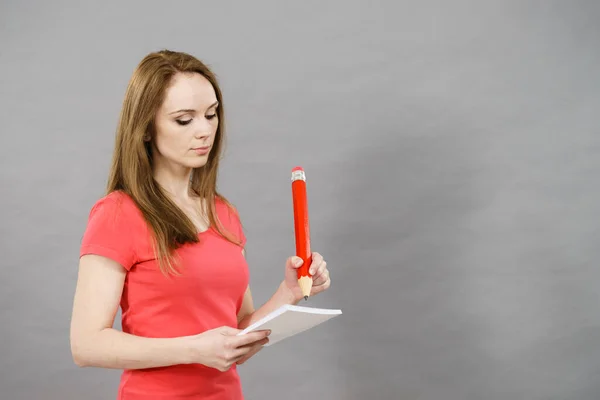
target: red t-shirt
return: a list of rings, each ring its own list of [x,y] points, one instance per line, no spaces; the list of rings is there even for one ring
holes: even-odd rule
[[[180,276],[166,276],[160,271],[152,249],[150,231],[141,213],[131,198],[122,192],[116,191],[100,199],[92,208],[81,246],[80,255],[93,254],[105,256],[118,262],[127,270],[127,274],[120,304],[122,311],[122,330],[131,334],[146,337],[166,338],[193,335],[222,326],[237,327],[237,317],[249,279],[248,266],[239,246],[228,241],[211,228],[199,234],[200,243],[185,245],[177,250],[180,263]],[[239,377],[235,365],[225,372],[198,364],[193,364],[138,370],[124,370],[121,378],[118,395],[118,400],[136,400],[223,399],[234,400],[243,398]],[[245,243],[245,237],[236,213],[230,210],[224,202],[217,200],[216,211],[221,224]]]

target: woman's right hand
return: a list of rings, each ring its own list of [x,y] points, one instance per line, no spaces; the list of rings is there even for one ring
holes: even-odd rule
[[[250,332],[246,334],[238,336],[237,335],[241,330],[226,326],[216,328],[200,334],[188,337],[191,350],[191,363],[199,363],[211,367],[223,372],[228,370],[231,366],[250,352],[254,351],[268,342],[268,337],[270,331],[265,330]]]

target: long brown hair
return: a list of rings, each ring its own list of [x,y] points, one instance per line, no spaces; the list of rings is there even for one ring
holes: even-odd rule
[[[122,191],[132,198],[140,210],[154,235],[154,250],[162,273],[179,274],[174,265],[173,250],[186,243],[195,243],[199,241],[199,236],[195,225],[186,215],[165,193],[153,178],[151,143],[144,141],[144,136],[149,134],[153,136],[155,116],[164,99],[166,90],[176,73],[198,73],[205,77],[212,85],[220,105],[217,109],[218,125],[212,149],[205,166],[194,169],[189,188],[197,195],[206,201],[210,226],[223,236],[233,243],[240,244],[239,238],[224,230],[217,216],[215,202],[217,198],[221,200],[235,213],[235,209],[217,190],[217,178],[224,138],[224,110],[222,94],[215,75],[203,62],[186,53],[167,50],[149,53],[140,62],[135,69],[127,87],[118,123],[113,157],[106,192]]]

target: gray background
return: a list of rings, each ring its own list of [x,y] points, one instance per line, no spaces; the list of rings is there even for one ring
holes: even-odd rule
[[[221,79],[228,116],[228,144],[219,187],[240,209],[246,226],[252,286],[257,306],[266,300],[282,278],[284,259],[294,252],[289,175],[296,163],[306,168],[314,249],[325,254],[334,281],[330,291],[311,300],[309,305],[342,308],[344,315],[312,331],[263,351],[240,370],[247,399],[441,399],[445,400],[514,399],[596,399],[600,397],[599,214],[600,133],[596,116],[600,107],[600,7],[598,1],[437,1],[178,2],[49,2],[3,1],[0,7],[1,146],[0,399],[111,399],[116,393],[119,371],[75,368],[70,357],[68,331],[80,240],[91,204],[103,194],[120,104],[132,70],[145,53],[163,48],[188,51],[211,65]]]

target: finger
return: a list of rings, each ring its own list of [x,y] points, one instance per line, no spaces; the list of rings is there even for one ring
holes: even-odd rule
[[[314,271],[312,273],[311,271],[311,276],[313,276],[313,278],[317,277],[321,275],[326,271],[327,263],[324,261],[322,261],[318,266],[314,267]]]
[[[264,338],[264,339],[246,346],[239,347],[231,353],[230,362],[239,362],[241,359],[250,357],[254,354],[268,342],[268,338]]]
[[[242,357],[238,360],[235,362],[239,365],[242,365],[257,353],[264,347],[262,346],[255,346],[249,353]]]
[[[255,346],[259,345],[263,345],[269,341],[269,337],[265,337],[259,340],[240,346],[236,347],[239,349],[249,349]]]
[[[267,338],[262,341],[251,347],[250,351],[236,361],[237,364],[240,365],[244,364],[246,361],[252,357],[262,349],[267,342],[268,344],[268,338]]]
[[[313,252],[312,255],[312,261],[311,265],[309,269],[309,273],[314,276],[323,263],[324,261],[323,257],[317,252]]]
[[[326,281],[322,284],[318,285],[315,285],[312,287],[311,294],[316,294],[322,292],[326,290],[330,287],[331,283],[331,279],[328,277]]]
[[[253,343],[264,339],[270,334],[270,330],[262,330],[260,331],[255,331],[239,336],[235,336],[233,344],[235,348],[246,346]]]
[[[253,345],[244,345],[246,346],[241,346],[234,349],[230,351],[227,357],[226,361],[229,363],[235,363],[237,362],[244,357],[250,352],[253,347]]]
[[[328,269],[324,269],[322,272],[315,277],[313,279],[313,286],[318,286],[324,284],[330,277],[329,271]]]

